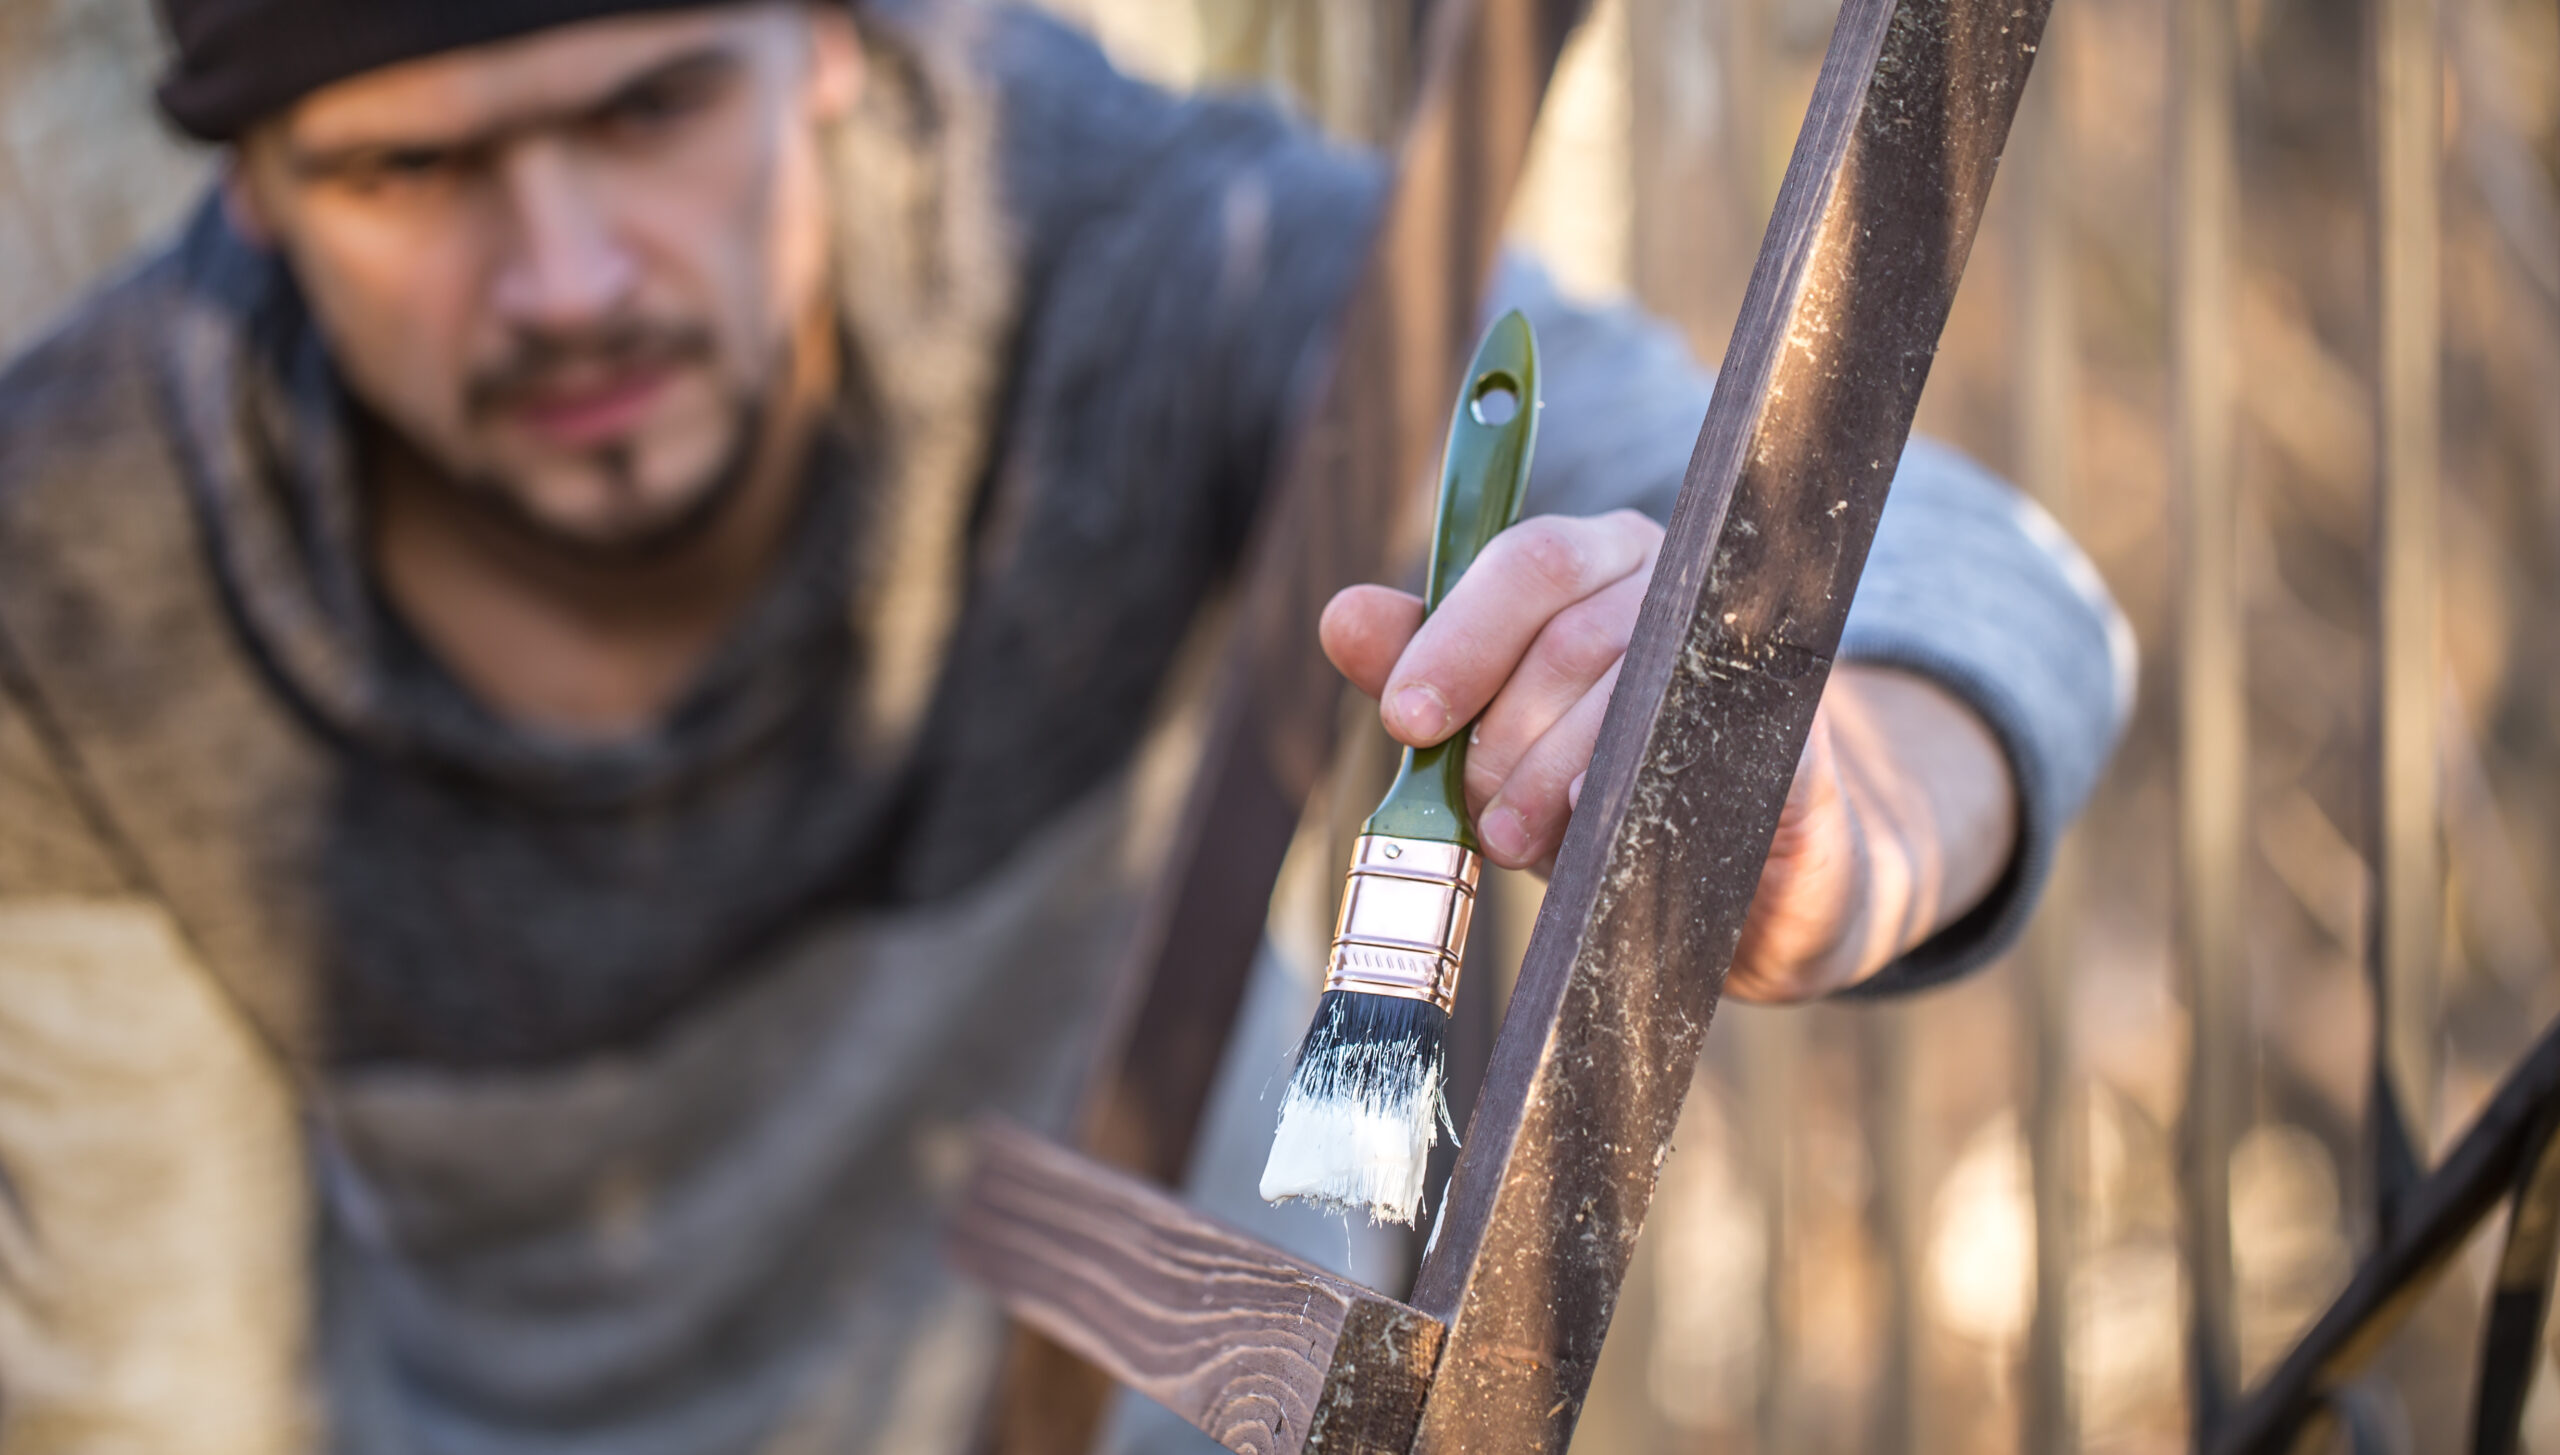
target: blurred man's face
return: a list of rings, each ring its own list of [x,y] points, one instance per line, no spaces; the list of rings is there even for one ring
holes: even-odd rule
[[[595,551],[640,549],[684,535],[733,493],[790,386],[794,346],[825,313],[827,236],[818,134],[851,104],[859,63],[850,23],[831,8],[778,2],[606,19],[368,73],[319,91],[245,141],[230,193],[237,215],[287,254],[354,391],[448,477],[546,538]]]

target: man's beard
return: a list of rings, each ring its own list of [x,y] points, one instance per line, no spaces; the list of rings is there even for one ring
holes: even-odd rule
[[[668,555],[704,534],[744,492],[759,460],[769,411],[760,391],[744,391],[727,401],[728,445],[721,458],[674,496],[671,506],[652,516],[639,508],[643,494],[637,445],[621,441],[587,452],[586,462],[601,475],[606,493],[616,508],[602,530],[568,528],[529,505],[536,492],[497,474],[456,473],[453,487],[518,531],[559,552],[603,563],[643,561]],[[508,362],[469,381],[465,403],[470,417],[485,423],[512,401],[565,369],[583,364],[611,371],[651,367],[711,367],[718,351],[707,329],[631,319],[571,339],[528,333]]]
[[[609,526],[600,530],[570,528],[528,505],[531,491],[496,474],[458,475],[451,480],[455,489],[516,531],[559,553],[603,564],[643,562],[668,556],[704,535],[743,496],[760,460],[768,406],[755,394],[739,394],[726,409],[731,421],[729,447],[707,472],[676,493],[670,506],[653,515],[636,508],[641,496],[636,448],[627,442],[608,445],[588,454],[588,464],[603,476],[606,491],[620,507]]]

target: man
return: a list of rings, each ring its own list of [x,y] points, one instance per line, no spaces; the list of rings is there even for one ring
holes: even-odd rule
[[[935,1206],[966,1119],[990,1106],[1055,1124],[1149,845],[1131,761],[1196,611],[1227,576],[1377,204],[1379,172],[1244,103],[1172,99],[1116,76],[1087,43],[1031,15],[969,7],[655,0],[171,0],[170,117],[226,151],[220,187],[177,241],[87,302],[0,381],[0,1448],[688,1451],[951,1448],[981,1389],[993,1321],[933,1258]],[[1981,961],[2011,934],[2124,713],[2128,648],[2085,562],[2002,487],[1944,450],[1913,448],[1730,987],[1768,1001],[1928,983]],[[1532,509],[1422,631],[1413,599],[1379,586],[1344,593],[1320,623],[1327,650],[1406,742],[1435,741],[1484,711],[1470,785],[1491,858],[1538,867],[1560,840],[1705,397],[1695,364],[1641,319],[1572,309],[1516,265],[1502,286],[1540,325],[1551,391]]]

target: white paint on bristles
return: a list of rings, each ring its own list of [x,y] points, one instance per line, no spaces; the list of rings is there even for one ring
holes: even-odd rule
[[[1372,1221],[1413,1225],[1418,1215],[1435,1124],[1443,1117],[1439,1069],[1411,1056],[1395,1058],[1403,1064],[1381,1067],[1377,1046],[1333,1044],[1298,1067],[1283,1098],[1279,1125],[1259,1190],[1266,1201],[1307,1200],[1329,1209],[1365,1211]],[[1347,1059],[1370,1063],[1355,1069],[1340,1063]]]

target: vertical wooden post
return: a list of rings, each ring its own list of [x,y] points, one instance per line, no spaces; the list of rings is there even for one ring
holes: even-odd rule
[[[2077,966],[2079,852],[2075,841],[2065,841],[2024,944],[2019,978],[2024,1066],[2021,1082],[2022,1128],[2029,1153],[2035,1238],[2035,1302],[2027,1335],[2020,1394],[2020,1451],[2033,1455],[2074,1455],[2078,1447],[2070,1341],[2082,1108],[2074,1068],[2073,979]],[[2068,528],[2074,513],[2073,456],[2080,375],[2072,281],[2072,22],[2067,11],[2047,27],[2039,94],[2030,97],[2007,156],[2016,233],[2016,395],[2014,467],[2019,482]]]
[[[2178,879],[2180,967],[2189,1016],[2188,1074],[2179,1148],[2182,1229],[2190,1286],[2190,1385],[2194,1426],[2205,1433],[2219,1420],[2239,1377],[2229,1213],[2229,1166],[2250,1099],[2248,1005],[2238,900],[2244,877],[2247,743],[2232,395],[2238,379],[2230,360],[2231,258],[2236,202],[2233,162],[2233,18],[2228,0],[2176,0],[2172,24],[2172,450],[2181,516],[2178,597],[2179,692]]]
[[[2370,1116],[2375,1206],[2384,1231],[2394,1223],[2407,1188],[2428,1160],[2439,1078],[2436,963],[2442,929],[2442,871],[2439,839],[2437,721],[2440,682],[2438,642],[2439,261],[2440,53],[2433,0],[2377,0],[2374,68],[2379,344],[2379,496],[2376,514],[2377,632],[2376,893],[2371,951],[2377,1044]]]

